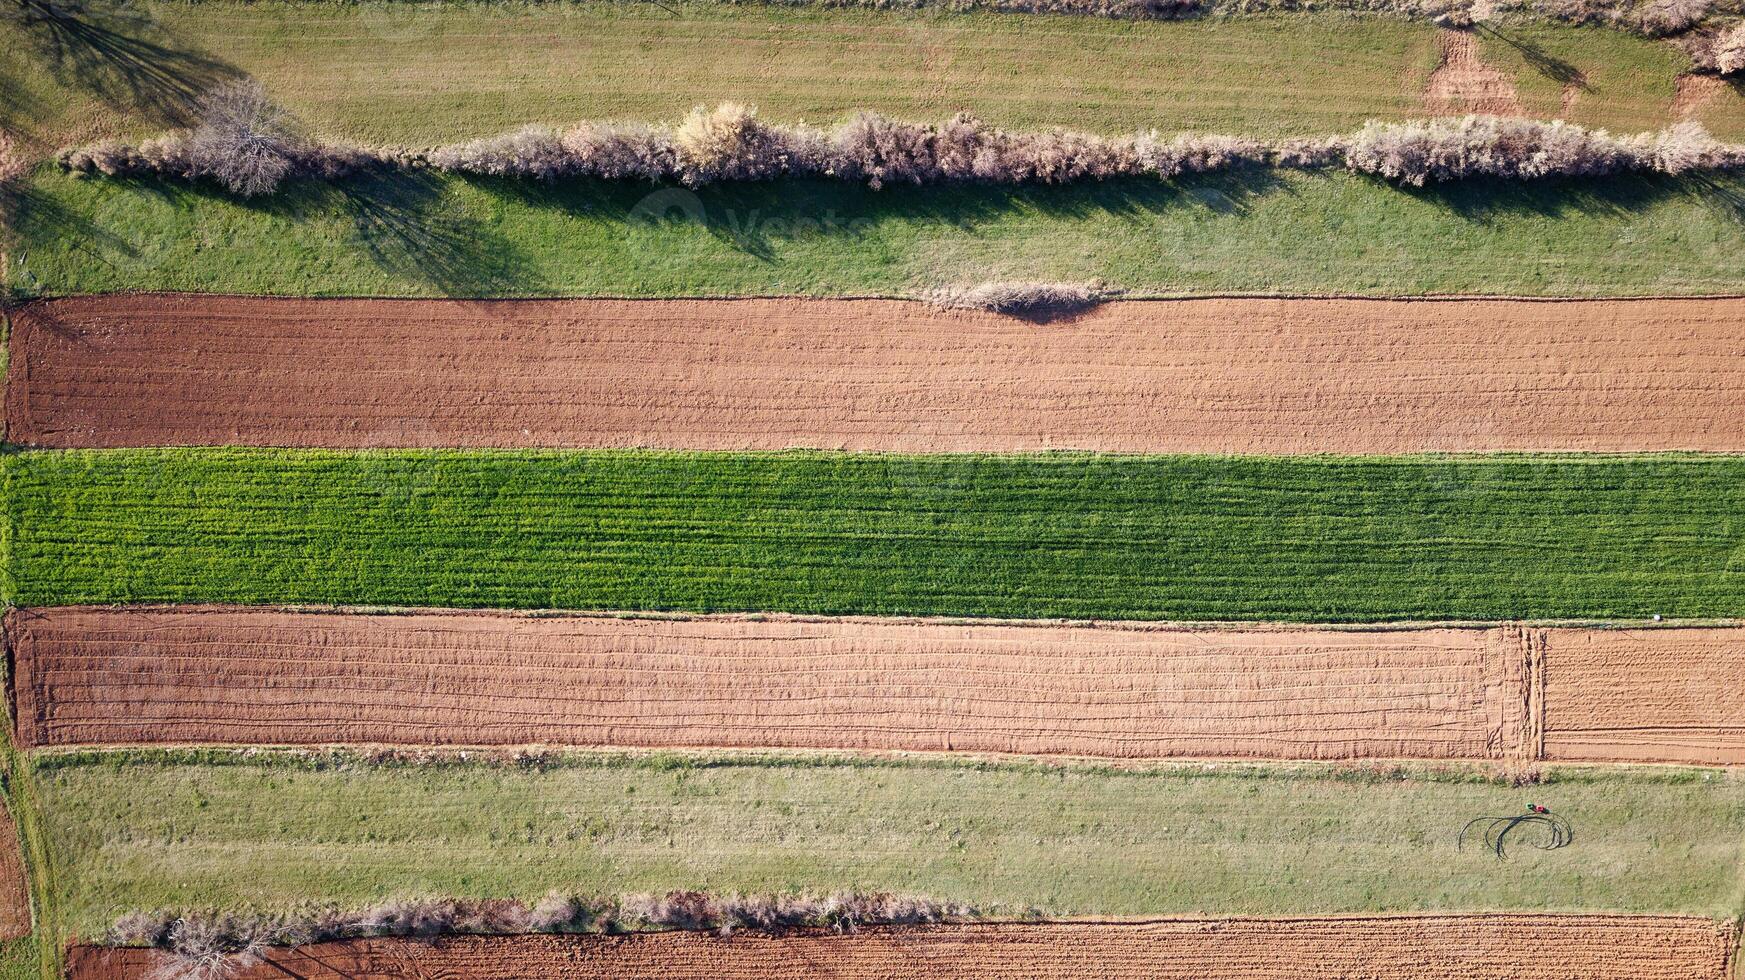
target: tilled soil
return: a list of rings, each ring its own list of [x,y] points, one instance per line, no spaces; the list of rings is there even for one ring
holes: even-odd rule
[[[1509,77],[1482,60],[1476,36],[1470,31],[1443,28],[1437,35],[1441,61],[1428,80],[1425,93],[1425,109],[1433,115],[1483,114],[1505,116],[1523,116],[1525,112],[1514,83]]]
[[[15,661],[19,743],[32,747],[161,743],[503,745],[941,750],[1120,757],[1391,758],[1523,758],[1535,750],[1525,636],[1518,630],[1438,629],[1351,631],[1305,628],[1228,629],[1142,624],[1084,626],[957,624],[935,621],[718,617],[658,619],[470,613],[369,615],[213,607],[62,608],[15,611],[5,621]]]
[[[1745,629],[1696,628],[1640,630],[1549,630],[1544,657],[1544,757],[1553,760],[1601,760],[1745,764]]]
[[[1724,980],[1735,936],[1728,926],[1699,918],[1595,915],[1435,915],[1281,920],[1181,920],[1138,923],[1083,923],[872,928],[849,934],[793,933],[779,937],[743,933],[726,940],[695,932],[600,936],[454,937],[431,941],[380,939],[320,944],[292,951],[271,950],[263,962],[234,975],[237,980],[300,977],[309,980],[428,978],[511,980],[540,977],[670,980],[936,980],[1316,980],[1519,980]],[[68,980],[139,980],[160,963],[162,954],[147,950],[74,947],[68,961]]]
[[[14,822],[6,806],[0,806],[0,940],[11,940],[30,935],[33,925],[26,871]]]
[[[926,452],[1073,449],[1133,452],[1380,453],[1419,451],[1745,451],[1745,299],[1607,301],[1220,299],[1113,303],[1069,321],[1040,324],[990,314],[936,311],[917,302],[858,300],[499,301],[288,299],[176,295],[118,295],[43,301],[15,310],[6,409],[11,443],[50,447],[242,444],[321,447],[641,447],[754,451],[799,447]]]

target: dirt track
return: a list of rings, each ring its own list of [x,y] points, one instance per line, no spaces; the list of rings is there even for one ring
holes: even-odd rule
[[[678,301],[420,301],[260,299],[146,295],[76,298],[29,305],[15,313],[6,408],[12,443],[58,447],[224,444],[352,447],[652,447],[723,450],[804,447],[902,451],[1017,451],[1057,448],[1136,452],[1381,453],[1428,450],[1745,451],[1745,300],[1580,301],[1189,300],[1113,303],[1074,321],[1041,325],[986,314],[940,313],[902,301],[758,300]]]
[[[293,976],[315,980],[440,977],[469,980],[545,977],[668,980],[1052,980],[1303,980],[1309,978],[1416,980],[1724,980],[1734,937],[1728,927],[1703,919],[1671,917],[1489,915],[1267,920],[1193,920],[1124,924],[1071,924],[870,929],[850,935],[794,934],[780,938],[743,934],[726,941],[708,935],[673,933],[612,937],[457,937],[434,942],[364,940],[270,953],[268,962],[236,975],[236,980],[257,980]],[[68,980],[140,980],[158,960],[152,951],[75,948],[69,958]]]

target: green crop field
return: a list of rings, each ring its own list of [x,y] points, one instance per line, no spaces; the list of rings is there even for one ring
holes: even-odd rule
[[[894,890],[1020,912],[1034,907],[1056,914],[1287,914],[1401,910],[1606,909],[1726,914],[1736,906],[1745,829],[1745,779],[1736,774],[1674,770],[1553,770],[1553,783],[1521,790],[1452,770],[1363,777],[1326,768],[1200,767],[1128,771],[1026,765],[833,759],[736,761],[703,757],[580,756],[549,766],[311,764],[207,752],[199,756],[41,758],[37,777],[59,876],[54,888],[68,927],[87,937],[103,930],[120,910],[163,907],[286,908],[317,899],[354,905],[399,896],[537,897],[556,887],[594,895],[700,887],[715,891]],[[1472,816],[1520,812],[1528,801],[1548,804],[1574,823],[1575,844],[1549,853],[1522,846],[1504,864],[1482,848],[1457,850],[1456,835]]]
[[[699,104],[734,98],[759,105],[770,118],[828,123],[862,107],[925,120],[970,110],[1001,126],[1046,127],[1065,124],[1112,133],[1152,127],[1271,135],[1324,133],[1423,113],[1423,89],[1438,57],[1433,26],[1423,22],[1338,15],[1292,15],[1181,22],[1127,22],[1095,18],[633,3],[456,3],[152,2],[128,4],[114,26],[178,54],[160,86],[129,87],[97,57],[40,58],[45,32],[19,31],[22,42],[0,51],[0,91],[16,92],[8,125],[43,145],[158,127],[181,92],[232,71],[252,74],[315,131],[331,137],[415,147],[511,129],[529,122],[568,122],[586,118],[670,119]],[[1546,25],[1504,25],[1481,37],[1481,54],[1511,78],[1527,108],[1542,116],[1561,115],[1563,77],[1579,71],[1587,86],[1567,113],[1572,121],[1630,131],[1657,129],[1670,122],[1676,76],[1690,59],[1672,46],[1615,32]],[[1745,136],[1745,99],[1724,91],[1699,117],[1724,137]]]
[[[162,601],[721,610],[1058,617],[1327,620],[1716,617],[1745,613],[1745,457],[1277,458],[586,452],[364,452],[238,450],[19,452],[5,458],[12,601],[20,605]]]
[[[26,295],[155,290],[304,295],[889,295],[986,280],[1103,280],[1141,294],[1248,292],[1401,294],[1466,293],[1553,295],[1721,294],[1745,292],[1745,179],[1628,178],[1524,184],[1468,183],[1436,191],[1407,192],[1352,174],[1273,173],[1032,188],[952,187],[868,189],[835,182],[790,180],[689,191],[628,182],[504,183],[422,175],[310,185],[253,205],[187,185],[83,179],[43,171],[25,190],[17,248],[8,253],[13,290]]]

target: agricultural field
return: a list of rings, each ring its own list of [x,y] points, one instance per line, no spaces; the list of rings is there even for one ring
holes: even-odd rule
[[[1739,2],[1290,3],[874,0],[439,0],[2,0],[0,58],[0,665],[0,980],[969,978],[1741,980],[1745,948],[1745,6]]]

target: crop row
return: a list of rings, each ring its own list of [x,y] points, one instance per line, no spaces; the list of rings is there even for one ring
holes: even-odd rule
[[[16,453],[6,457],[10,600],[19,605],[161,601],[378,604],[474,607],[725,610],[1042,617],[1343,621],[1442,619],[1721,617],[1740,613],[1745,459],[1730,457],[1491,457],[1309,458],[568,452],[132,450]]]

